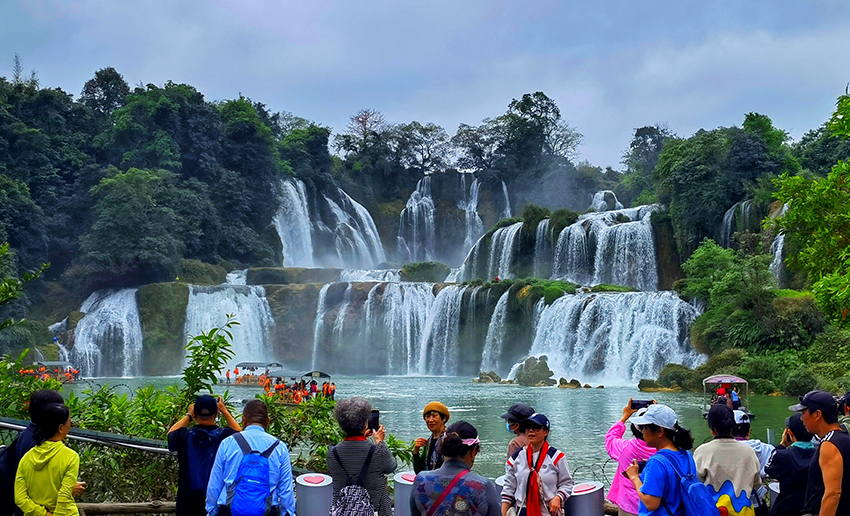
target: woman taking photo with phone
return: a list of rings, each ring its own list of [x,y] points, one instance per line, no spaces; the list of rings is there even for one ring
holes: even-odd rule
[[[37,445],[26,453],[20,461],[15,480],[14,496],[16,505],[23,511],[24,516],[75,516],[79,514],[73,495],[79,472],[79,457],[77,453],[64,445],[63,441],[67,436],[71,427],[70,411],[65,405],[53,403],[43,408],[36,422],[34,438]]]
[[[397,464],[385,442],[386,431],[383,425],[378,425],[377,430],[370,429],[369,424],[372,408],[368,401],[361,397],[353,397],[337,402],[334,410],[335,418],[346,436],[342,442],[328,449],[326,460],[329,474],[333,479],[334,499],[336,503],[340,497],[346,497],[345,487],[361,484],[369,494],[371,503],[379,516],[392,516],[391,500],[388,492],[386,475],[395,471]],[[373,437],[374,444],[368,441],[369,436]]]
[[[648,446],[643,440],[643,435],[633,423],[629,425],[634,438],[628,439],[624,438],[626,423],[632,416],[639,417],[646,413],[647,407],[636,408],[643,403],[629,399],[629,403],[624,407],[621,419],[614,424],[608,431],[605,437],[605,444],[608,455],[619,463],[607,498],[618,506],[618,516],[637,516],[639,500],[633,484],[622,474],[634,460],[645,461],[655,453],[655,449]]]
[[[693,449],[693,439],[689,431],[679,425],[676,413],[668,405],[652,404],[641,417],[632,417],[629,421],[640,430],[647,445],[658,451],[648,459],[642,473],[636,460],[626,469],[625,474],[633,484],[639,498],[639,506],[638,515],[643,516],[685,516],[685,509],[680,491],[680,482],[677,470],[683,472],[696,472],[695,462],[688,450]]]
[[[570,474],[565,455],[548,444],[550,422],[544,414],[535,413],[520,423],[520,429],[525,431],[529,444],[516,452],[507,460],[505,483],[502,493],[502,515],[529,516],[556,516],[563,513],[563,507],[573,490],[573,480]]]

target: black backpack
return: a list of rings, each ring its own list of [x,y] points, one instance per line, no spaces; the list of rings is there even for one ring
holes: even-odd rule
[[[14,502],[14,485],[17,467],[19,460],[17,456],[17,450],[18,438],[15,438],[11,444],[0,450],[0,516],[11,516],[17,507]]]
[[[364,479],[372,458],[376,445],[372,445],[369,451],[360,473],[359,477],[355,480],[347,471],[343,464],[335,447],[332,450],[333,455],[347,477],[346,486],[341,489],[334,500],[330,510],[330,516],[374,516],[376,513],[375,509],[371,502],[371,498],[368,492],[363,485]]]

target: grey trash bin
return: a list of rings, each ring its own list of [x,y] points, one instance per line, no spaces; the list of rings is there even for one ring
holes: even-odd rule
[[[296,513],[300,516],[326,516],[329,514],[333,499],[333,484],[332,478],[328,475],[317,473],[308,473],[296,477]]]
[[[395,516],[411,516],[409,506],[410,497],[413,490],[413,483],[416,477],[415,473],[410,471],[396,473],[393,478],[394,482],[394,492],[395,508],[394,512]]]
[[[494,482],[497,495],[501,496],[501,493],[504,487],[506,475],[502,475],[498,477],[497,477]]]
[[[585,481],[574,485],[572,493],[566,504],[565,513],[566,516],[604,516],[604,491],[602,483],[593,481]]]

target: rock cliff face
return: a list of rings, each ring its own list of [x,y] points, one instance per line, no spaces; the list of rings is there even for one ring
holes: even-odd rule
[[[140,288],[136,294],[142,332],[144,357],[142,369],[142,374],[147,376],[172,375],[179,374],[183,367],[184,347],[186,343],[184,339],[184,331],[189,292],[188,285],[180,283],[162,283],[146,285]]]

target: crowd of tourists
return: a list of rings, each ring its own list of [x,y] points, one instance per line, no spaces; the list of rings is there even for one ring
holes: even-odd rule
[[[288,384],[283,377],[271,375],[268,370],[258,375],[255,367],[242,372],[236,367],[233,371],[233,377],[236,385],[259,386],[263,388],[266,396],[274,398],[278,401],[291,404],[299,404],[303,401],[312,397],[322,396],[331,399],[335,399],[336,383],[324,381],[320,387],[315,379],[308,382],[303,379],[299,380],[292,378]],[[227,369],[225,375],[225,384],[231,384],[231,370]]]
[[[66,383],[72,382],[78,379],[80,375],[80,371],[72,367],[56,367],[50,368],[43,365],[35,365],[19,369],[18,373],[22,376],[32,376],[42,380],[54,379]]]
[[[603,444],[618,468],[607,496],[622,516],[762,516],[850,516],[850,391],[840,400],[823,391],[811,391],[790,408],[780,445],[773,446],[752,437],[748,413],[718,402],[710,406],[706,420],[713,439],[694,449],[694,440],[671,407],[653,402],[645,406],[628,400],[621,417],[607,432]],[[413,442],[413,466],[416,474],[408,504],[411,514],[425,516],[481,515],[486,516],[563,516],[574,489],[566,455],[549,442],[550,422],[547,416],[522,403],[514,404],[501,416],[513,437],[506,449],[504,484],[499,495],[493,481],[472,471],[482,445],[476,427],[465,421],[450,423],[450,410],[437,400],[426,404],[421,415],[429,433]],[[177,516],[295,516],[293,477],[288,447],[266,431],[270,422],[267,404],[259,398],[245,403],[240,426],[221,399],[203,394],[168,431],[168,448],[178,455]],[[50,389],[34,392],[29,407],[32,422],[0,456],[0,516],[75,516],[79,513],[74,499],[86,490],[79,480],[79,455],[62,443],[71,429],[71,416],[60,395]],[[393,509],[386,478],[399,467],[386,442],[386,431],[369,402],[360,396],[336,402],[333,413],[345,439],[327,450],[327,470],[333,481],[334,496],[330,516],[392,516]],[[768,507],[764,485],[767,478],[779,481],[779,494]]]

